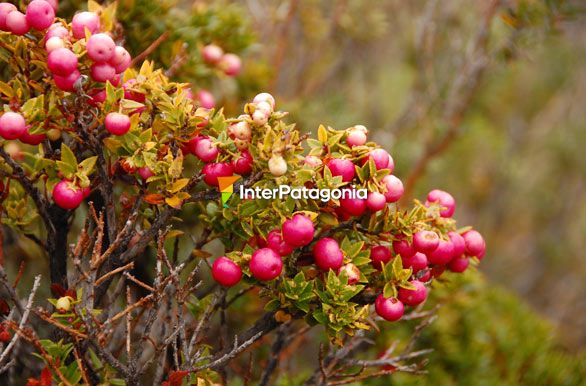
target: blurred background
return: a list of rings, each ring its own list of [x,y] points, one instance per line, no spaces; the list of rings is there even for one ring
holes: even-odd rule
[[[246,101],[262,90],[275,95],[279,109],[287,111],[303,131],[315,133],[320,123],[341,129],[361,123],[369,128],[371,137],[392,152],[396,165],[396,174],[405,182],[409,199],[422,198],[433,188],[445,189],[457,198],[456,217],[463,224],[473,224],[487,239],[488,252],[478,272],[468,272],[462,281],[443,284],[462,288],[445,299],[438,321],[424,333],[424,346],[437,348],[428,367],[434,376],[416,381],[422,384],[528,384],[575,385],[584,381],[586,338],[586,242],[586,5],[584,1],[542,0],[293,0],[175,1],[119,0],[117,14],[134,57],[150,47],[149,57],[176,79],[191,83],[193,90],[208,89],[229,115],[238,115]],[[233,78],[218,75],[201,61],[201,43],[218,43],[225,51],[240,54],[244,64],[242,75]],[[66,16],[85,6],[83,1],[62,1],[59,15]],[[413,384],[413,378],[393,377],[393,384]]]

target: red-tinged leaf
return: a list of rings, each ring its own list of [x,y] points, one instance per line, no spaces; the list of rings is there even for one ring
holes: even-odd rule
[[[33,378],[29,378],[27,381],[26,386],[43,386],[39,380]]]
[[[2,298],[0,298],[0,316],[5,316],[9,314],[10,310],[10,308],[7,302]]]
[[[60,284],[54,283],[52,284],[51,285],[51,291],[54,296],[58,298],[59,297],[67,296],[66,295],[66,289],[61,286]]]
[[[52,384],[52,375],[50,369],[47,367],[46,367],[42,370],[40,379],[41,381],[41,385],[44,386],[51,386]]]
[[[65,296],[68,296],[74,299],[78,298],[77,297],[77,294],[75,290],[73,289],[69,289],[65,291]]]
[[[181,386],[183,379],[190,373],[187,371],[172,371],[169,375],[169,385],[172,386]]]
[[[147,203],[155,205],[162,204],[164,201],[164,196],[161,194],[147,194],[144,199]]]

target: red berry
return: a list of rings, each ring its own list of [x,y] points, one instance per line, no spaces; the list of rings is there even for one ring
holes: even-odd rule
[[[149,178],[153,176],[154,176],[154,174],[152,170],[149,167],[146,166],[139,168],[137,171],[141,178],[145,181]]]
[[[93,106],[96,107],[99,103],[103,103],[105,100],[107,95],[105,90],[101,90],[93,89],[95,90],[91,90],[88,94],[90,95],[91,99],[89,99],[88,103]]]
[[[114,54],[111,60],[110,59],[110,64],[115,67],[115,70],[117,74],[124,72],[130,65],[132,60],[131,56],[125,48],[120,46],[116,46],[114,50]]]
[[[201,53],[204,61],[209,64],[217,64],[221,60],[224,53],[221,47],[214,44],[210,44],[203,47]]]
[[[83,199],[83,193],[81,189],[70,182],[66,180],[62,180],[54,186],[52,194],[54,202],[61,208],[69,210],[77,208],[81,203]]]
[[[388,321],[398,321],[403,316],[404,312],[404,306],[402,302],[396,298],[391,297],[386,299],[383,294],[379,294],[375,301],[375,310],[378,315],[384,319]]]
[[[456,204],[454,199],[452,195],[447,192],[440,190],[436,189],[429,192],[427,196],[426,206],[428,206],[432,203],[438,203],[442,208],[440,212],[440,217],[451,217],[454,213]]]
[[[234,286],[241,280],[242,276],[242,271],[240,267],[230,259],[226,257],[222,256],[215,260],[212,266],[212,276],[214,280],[223,286],[228,287]]]
[[[299,247],[307,245],[313,240],[314,234],[314,225],[310,218],[301,214],[296,214],[290,219],[285,221],[282,226],[282,236],[286,243],[294,247]]]
[[[55,17],[55,11],[51,5],[47,1],[43,0],[33,0],[28,4],[26,11],[26,18],[29,25],[33,28],[39,30],[43,30],[49,28],[53,24]]]
[[[330,269],[337,270],[343,265],[344,256],[342,250],[341,250],[337,241],[331,238],[326,237],[319,240],[313,247],[313,254],[316,265],[321,269],[326,271]]]
[[[370,151],[368,155],[364,160],[365,163],[371,158],[374,162],[377,170],[385,169],[389,169],[391,173],[394,169],[394,162],[391,156],[386,150],[382,149],[375,149]]]
[[[342,198],[338,201],[340,201],[340,206],[343,211],[350,215],[355,216],[361,216],[365,212],[367,203],[365,199],[355,198]],[[343,194],[348,192],[344,190]],[[354,192],[354,197],[356,194]]]
[[[240,152],[240,157],[232,161],[232,163],[235,173],[242,175],[247,175],[251,173],[253,168],[253,160],[252,156],[249,151],[244,150]]]
[[[418,280],[425,283],[431,280],[432,274],[430,269],[426,269],[425,271],[419,273],[417,280]]]
[[[469,264],[469,259],[465,256],[458,256],[451,260],[448,265],[448,269],[453,272],[457,273],[461,273],[465,271],[468,268]]]
[[[338,269],[338,273],[337,271],[338,276],[343,272],[345,272],[348,279],[348,284],[351,285],[356,284],[360,279],[360,271],[358,267],[352,263],[347,263]]]
[[[385,208],[387,202],[384,194],[377,192],[369,192],[367,197],[366,204],[367,208],[372,211],[374,212],[382,210]]]
[[[68,76],[77,69],[78,63],[78,59],[76,55],[70,50],[66,48],[58,48],[48,54],[47,64],[49,71],[55,75],[63,76],[64,77]]]
[[[107,62],[113,59],[115,53],[116,45],[112,38],[108,35],[104,33],[98,33],[91,36],[88,40],[86,45],[87,53],[88,57],[95,62],[102,63]]]
[[[210,186],[219,186],[218,177],[225,177],[233,175],[233,168],[231,164],[227,163],[208,163],[202,168],[202,172],[204,176],[204,182]]]
[[[288,255],[292,252],[294,248],[286,243],[283,239],[280,230],[273,230],[267,235],[267,239],[266,241],[267,247],[277,252],[280,256],[284,256]]]
[[[10,3],[0,3],[0,30],[3,31],[10,31],[6,24],[6,18],[9,13],[13,11],[17,11],[17,7],[14,5]]]
[[[213,95],[209,91],[202,89],[197,92],[196,97],[197,101],[199,102],[200,106],[205,108],[210,109],[214,108],[215,104],[215,99]]]
[[[42,142],[46,139],[46,135],[41,133],[42,134],[30,134],[29,130],[27,129],[18,139],[23,143],[30,145],[36,146]]]
[[[61,90],[71,92],[75,90],[75,82],[80,78],[81,74],[78,70],[74,70],[65,76],[53,75],[53,79],[57,87]]]
[[[112,134],[120,136],[125,134],[129,131],[131,124],[131,120],[127,115],[115,112],[107,114],[104,123],[106,130]]]
[[[454,251],[453,244],[449,241],[441,240],[440,238],[437,248],[431,252],[427,254],[428,259],[431,264],[442,265],[447,264],[454,256]]]
[[[7,140],[11,140],[16,139],[22,136],[27,131],[25,119],[21,114],[13,112],[5,112],[0,118],[0,136]]]
[[[0,341],[4,343],[8,342],[11,338],[11,336],[9,332],[4,329],[3,328],[0,332]]]
[[[214,161],[217,157],[219,153],[218,149],[212,141],[207,137],[200,136],[195,138],[190,143],[192,147],[191,149],[194,154],[204,162],[209,162]]]
[[[100,21],[99,17],[96,13],[90,12],[81,12],[74,15],[71,25],[73,35],[76,39],[80,39],[85,38],[85,29],[86,27],[89,31],[91,35],[99,31],[100,27]]]
[[[414,274],[428,267],[428,259],[426,255],[422,253],[418,252],[411,257],[407,258],[401,257],[404,268],[412,268]]]
[[[382,268],[382,263],[386,264],[390,262],[392,255],[390,250],[387,246],[380,245],[372,247],[370,253],[370,257],[373,266],[379,270],[383,269]]]
[[[409,258],[413,256],[417,251],[415,249],[408,241],[408,240],[401,238],[402,239],[397,239],[393,241],[393,248],[395,252],[396,253],[401,255],[401,257],[405,258]]]
[[[241,60],[238,55],[233,54],[229,53],[223,55],[219,63],[218,64],[225,74],[229,76],[235,76],[239,74],[241,70],[242,65]]]
[[[346,159],[332,158],[327,164],[327,166],[330,170],[333,176],[342,176],[342,181],[347,182],[351,181],[355,175],[355,166],[352,161]]]
[[[440,241],[439,237],[436,232],[424,230],[417,232],[413,235],[413,246],[417,252],[421,252],[427,254],[435,250],[438,246]]]
[[[90,68],[90,74],[93,80],[104,83],[109,80],[111,80],[116,76],[116,71],[114,67],[108,63],[94,63]]]
[[[386,175],[382,181],[387,190],[384,194],[387,201],[390,203],[398,201],[402,196],[404,192],[404,187],[402,181],[394,175]]]
[[[266,281],[273,280],[281,274],[283,266],[283,263],[280,256],[276,252],[269,248],[262,248],[255,251],[253,254],[249,264],[250,271],[255,278],[262,281]]]
[[[451,232],[448,232],[448,236],[453,245],[454,250],[453,251],[454,256],[457,257],[461,256],[465,251],[465,241],[463,237],[458,233],[453,231],[449,231]]]
[[[406,305],[415,306],[424,302],[427,297],[427,289],[423,283],[417,280],[413,280],[409,282],[416,288],[412,290],[411,289],[399,288],[398,295],[399,300],[403,302]]]
[[[469,256],[474,256],[480,259],[484,256],[486,249],[486,245],[484,240],[481,234],[475,230],[471,230],[463,234],[463,237],[465,241],[465,253]]]
[[[24,35],[30,31],[30,26],[27,21],[26,16],[19,11],[15,10],[7,14],[5,21],[6,26],[9,31],[16,35],[20,36]]]

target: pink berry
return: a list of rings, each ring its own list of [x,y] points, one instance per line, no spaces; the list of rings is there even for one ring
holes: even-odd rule
[[[267,247],[277,252],[280,256],[284,256],[288,255],[292,252],[294,248],[286,243],[283,239],[280,230],[272,230],[267,236],[266,244],[267,242]]]
[[[108,35],[104,33],[98,33],[91,36],[88,40],[86,45],[87,53],[88,57],[95,62],[100,63],[108,62],[113,59],[115,53],[116,45],[112,38]]]
[[[449,241],[442,240],[440,239],[437,247],[431,252],[427,254],[428,259],[431,264],[442,265],[447,264],[454,256],[454,251],[453,244]]]
[[[337,270],[343,265],[344,256],[342,250],[341,250],[337,241],[331,238],[326,237],[319,240],[314,246],[312,252],[316,265],[321,269],[326,271],[330,269]]]
[[[43,0],[50,4],[54,11],[57,12],[58,8],[58,0]]]
[[[242,65],[241,59],[235,54],[228,53],[223,55],[219,63],[219,66],[227,76],[236,76],[240,73]]]
[[[5,31],[10,31],[6,24],[6,18],[9,13],[13,11],[17,11],[17,7],[14,5],[10,3],[0,3],[0,30]]]
[[[465,241],[465,253],[469,256],[474,256],[480,259],[484,256],[486,249],[486,245],[484,240],[481,234],[475,230],[471,230],[463,234],[463,237]]]
[[[255,96],[253,100],[253,103],[257,104],[261,102],[266,102],[270,105],[272,110],[274,110],[275,106],[275,101],[274,97],[270,94],[265,92],[266,93],[260,93]]]
[[[391,261],[392,254],[390,250],[387,246],[381,245],[372,247],[370,253],[370,258],[373,266],[379,270],[382,270],[382,263],[387,264]]]
[[[76,208],[80,205],[83,200],[83,193],[81,189],[70,182],[66,180],[62,180],[54,186],[52,193],[55,204],[64,209],[70,210]]]
[[[122,87],[123,87],[125,91],[124,94],[124,98],[126,99],[133,100],[137,102],[141,103],[145,102],[146,98],[145,94],[139,91],[133,90],[133,89],[137,83],[138,83],[136,79],[130,79],[124,83]]]
[[[45,44],[45,48],[47,52],[48,53],[49,53],[57,49],[65,47],[65,43],[63,39],[59,37],[55,36],[47,40]]]
[[[222,58],[224,54],[222,48],[214,44],[208,44],[202,48],[201,54],[204,61],[209,64],[217,64]]]
[[[0,136],[7,140],[11,140],[16,139],[20,137],[27,131],[25,119],[21,114],[13,112],[5,112],[0,118]]]
[[[16,35],[22,36],[29,32],[30,26],[24,14],[16,10],[15,10],[7,14],[5,21],[7,29],[11,32]]]
[[[55,17],[55,11],[51,5],[47,1],[43,0],[33,0],[28,4],[26,11],[26,19],[29,25],[33,28],[39,30],[44,30],[48,28],[53,24]]]
[[[380,149],[375,149],[369,152],[368,156],[364,162],[366,162],[371,158],[374,162],[377,170],[385,169],[389,169],[392,174],[394,167],[394,162],[392,158],[386,150],[378,148]]]
[[[251,137],[252,133],[250,126],[247,121],[240,121],[230,125],[229,130],[231,136],[241,140],[249,141]]]
[[[364,145],[367,141],[367,137],[365,133],[361,130],[353,129],[348,134],[346,139],[346,143],[351,147]]]
[[[355,175],[355,166],[352,161],[346,159],[332,158],[327,164],[327,166],[330,170],[333,176],[342,176],[342,181],[347,182],[351,181]]]
[[[226,257],[222,256],[215,260],[212,266],[212,276],[216,282],[223,286],[228,287],[234,286],[241,280],[242,276],[242,271],[240,267],[230,259]]]
[[[394,175],[386,175],[382,181],[387,190],[384,194],[386,199],[388,203],[396,202],[401,198],[404,192],[404,187],[402,181]]]
[[[116,46],[114,50],[114,54],[111,60],[110,59],[110,64],[115,67],[116,74],[119,74],[125,71],[130,65],[132,60],[131,56],[125,48],[120,46]]]
[[[401,257],[404,268],[412,268],[413,273],[417,273],[422,270],[428,267],[428,260],[426,255],[417,251],[412,257],[408,258]]]
[[[276,252],[269,248],[262,248],[255,251],[252,255],[249,265],[250,271],[255,278],[262,281],[268,281],[276,278],[282,273],[283,263],[281,257]]]
[[[252,156],[248,150],[244,150],[240,152],[240,156],[236,159],[232,161],[232,163],[235,173],[242,175],[247,175],[251,173],[253,169],[253,160]]]
[[[465,253],[465,240],[459,233],[451,231],[449,233],[448,231],[448,236],[453,245],[453,253],[455,257],[458,257]]]
[[[90,74],[93,80],[100,82],[105,82],[114,78],[116,74],[116,71],[114,67],[107,63],[94,63],[90,69]]]
[[[145,181],[149,178],[153,176],[154,176],[154,174],[152,170],[149,167],[146,166],[139,168],[137,171],[141,178]]]
[[[448,265],[448,269],[453,272],[457,273],[461,273],[465,271],[468,268],[469,264],[469,259],[465,256],[458,256],[451,260]]]
[[[120,136],[126,134],[129,130],[131,125],[131,121],[128,115],[115,112],[107,114],[104,123],[106,130],[112,134]]]
[[[424,230],[417,232],[413,235],[413,246],[417,252],[421,252],[427,254],[435,250],[438,246],[440,241],[439,237],[436,232]]]
[[[202,172],[204,176],[204,182],[210,186],[219,186],[218,177],[227,177],[233,175],[233,168],[231,164],[227,163],[208,163],[202,168]]]
[[[42,134],[30,134],[29,130],[27,129],[18,139],[23,143],[30,145],[36,146],[42,142],[46,139],[46,135],[41,133]]]
[[[48,54],[47,64],[49,71],[55,75],[66,77],[76,70],[78,65],[78,59],[75,53],[70,50],[66,48],[58,48]]]
[[[207,137],[195,137],[198,139],[192,143],[192,148],[193,154],[199,158],[204,162],[209,162],[214,161],[217,157],[219,153],[218,149],[211,140]]]
[[[405,239],[397,239],[393,241],[393,248],[395,252],[396,253],[401,255],[401,257],[405,258],[409,258],[411,257],[417,252],[413,246]]]
[[[369,192],[367,198],[366,203],[366,207],[367,205],[368,209],[374,212],[379,211],[384,209],[386,205],[386,198],[384,194],[377,192]]]
[[[74,15],[71,25],[73,36],[77,39],[81,39],[85,38],[85,29],[87,28],[91,34],[98,32],[100,28],[100,21],[99,17],[96,13],[90,12],[81,12]]]
[[[299,247],[307,245],[313,240],[314,234],[314,225],[310,218],[301,214],[296,214],[290,219],[285,221],[282,226],[282,236],[286,243],[294,247]]]
[[[354,264],[352,263],[348,263],[339,268],[337,272],[338,276],[343,272],[345,272],[348,279],[348,284],[351,285],[356,284],[360,279],[360,271],[358,267]]]
[[[310,155],[306,155],[304,159],[304,165],[314,168],[322,165],[323,164],[322,160],[318,157]]]
[[[199,102],[200,106],[205,108],[210,109],[214,108],[215,104],[215,100],[214,96],[208,91],[203,89],[197,92],[196,97],[197,101]]]
[[[80,78],[81,74],[78,70],[73,70],[72,72],[65,76],[53,75],[54,82],[59,89],[70,92],[74,91],[75,82]]]
[[[440,212],[440,217],[451,217],[454,213],[456,204],[454,199],[452,195],[447,192],[440,190],[436,189],[429,192],[427,196],[427,200],[426,205],[428,206],[432,203],[438,203],[442,208]]]
[[[361,216],[365,212],[366,208],[366,201],[368,200],[357,198],[342,198],[338,201],[340,201],[340,206],[342,210],[352,216]],[[342,193],[344,194],[347,190]]]
[[[399,288],[398,295],[399,300],[403,302],[406,305],[415,306],[424,302],[427,297],[427,289],[423,283],[417,280],[413,280],[409,282],[416,288],[412,290],[411,289]]]
[[[389,298],[385,298],[383,294],[379,294],[375,301],[375,310],[378,315],[384,319],[388,321],[398,321],[403,316],[404,312],[404,307],[403,303],[399,300],[393,297]]]
[[[68,29],[64,27],[61,23],[55,23],[51,26],[50,26],[46,33],[44,38],[45,42],[48,40],[53,37],[58,37],[62,39],[67,40],[70,38],[70,34]]]

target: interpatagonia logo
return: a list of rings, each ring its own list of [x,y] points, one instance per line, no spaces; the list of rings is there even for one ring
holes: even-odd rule
[[[219,189],[221,193],[221,201],[224,208],[228,208],[227,202],[232,195],[234,191],[233,184],[241,178],[240,176],[227,176],[225,177],[218,177]]]

